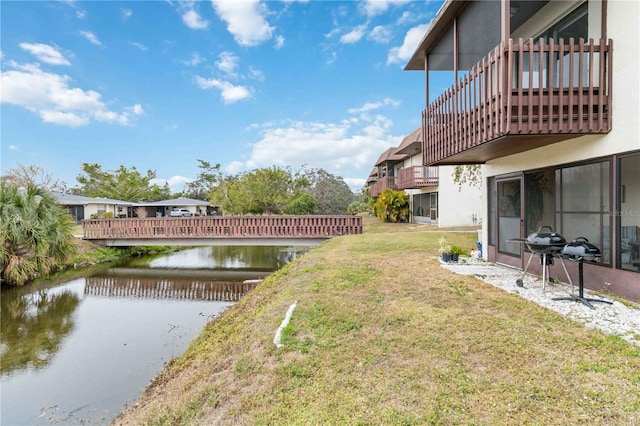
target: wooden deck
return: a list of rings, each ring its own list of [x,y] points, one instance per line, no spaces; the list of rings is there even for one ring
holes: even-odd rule
[[[338,236],[362,233],[362,217],[350,215],[306,215],[302,216],[232,216],[168,218],[93,219],[83,221],[83,239],[107,246],[179,245],[314,245],[326,239]]]

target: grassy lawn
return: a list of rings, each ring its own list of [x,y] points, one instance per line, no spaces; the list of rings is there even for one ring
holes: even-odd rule
[[[441,229],[407,224],[382,224],[365,217],[365,234],[331,239],[273,275],[207,327],[182,357],[173,360],[155,380],[132,408],[115,422],[123,424],[326,425],[402,425],[435,424],[513,425],[637,424],[640,408],[640,349],[621,339],[592,330],[547,309],[471,277],[457,275],[440,267],[436,257]],[[273,342],[274,335],[291,303],[298,304],[283,334],[284,347],[278,350]],[[448,242],[472,248],[478,234],[474,231],[446,233]]]

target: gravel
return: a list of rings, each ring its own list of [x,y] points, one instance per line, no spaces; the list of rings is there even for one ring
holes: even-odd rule
[[[572,292],[572,286],[567,283],[548,283],[543,287],[542,278],[528,273],[523,280],[523,286],[519,287],[515,282],[521,278],[524,271],[473,259],[461,259],[460,263],[446,263],[441,261],[441,266],[460,275],[470,275],[506,291],[520,296],[561,314],[573,320],[583,323],[588,327],[600,330],[606,333],[616,335],[631,343],[640,346],[640,305],[626,300],[624,304],[605,295],[596,294],[584,288],[584,297],[593,298],[612,302],[612,304],[596,302],[592,302],[593,308],[574,300],[551,300],[558,297],[568,297]],[[578,295],[578,284],[574,283],[574,294]]]

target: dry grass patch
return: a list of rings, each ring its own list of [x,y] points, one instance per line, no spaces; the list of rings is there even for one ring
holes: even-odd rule
[[[436,257],[440,232],[429,227],[389,226],[382,224],[373,232],[330,240],[273,275],[207,327],[182,357],[174,361],[145,393],[136,406],[115,422],[119,424],[377,424],[574,424],[587,423],[632,425],[640,411],[640,349],[618,338],[590,330],[555,313],[471,277],[459,276],[440,267]],[[271,340],[290,303],[299,302],[283,335],[284,348],[276,349]],[[455,244],[471,247],[477,236],[474,232],[445,234]]]

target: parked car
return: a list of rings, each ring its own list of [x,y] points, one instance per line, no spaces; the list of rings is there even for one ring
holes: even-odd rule
[[[193,216],[193,213],[187,209],[183,208],[173,208],[170,213],[170,217],[189,217]]]

